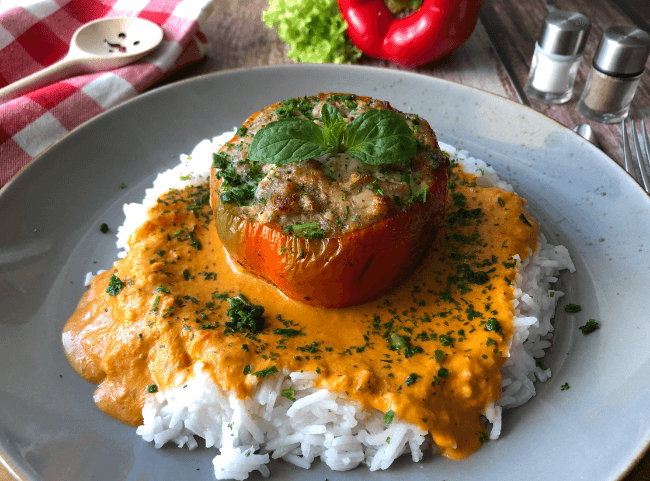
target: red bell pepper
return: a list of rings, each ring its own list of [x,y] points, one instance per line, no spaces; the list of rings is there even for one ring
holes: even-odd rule
[[[287,234],[277,225],[252,222],[237,212],[233,204],[222,202],[219,193],[222,180],[217,178],[215,167],[211,173],[211,199],[218,236],[232,259],[248,271],[272,283],[288,297],[310,305],[333,308],[355,305],[372,300],[387,292],[410,275],[432,241],[444,216],[448,168],[447,160],[443,157],[426,192],[426,201],[414,203],[410,209],[366,227],[341,236],[321,239],[307,239]],[[245,125],[250,125],[259,112],[246,120]],[[318,94],[321,100],[333,94]],[[358,97],[368,102],[369,97]],[[274,109],[277,103],[267,108]]]
[[[395,18],[386,6],[383,0],[338,0],[340,11],[348,25],[347,33],[352,42],[363,52],[372,57],[391,61],[407,67],[415,67],[428,63],[449,53],[461,46],[470,36],[475,26],[479,10],[484,0],[425,0],[420,8],[414,13],[403,18]]]

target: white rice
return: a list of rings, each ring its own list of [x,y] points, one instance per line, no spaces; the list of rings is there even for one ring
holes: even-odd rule
[[[240,400],[232,393],[220,391],[201,364],[197,362],[192,376],[178,379],[177,387],[150,395],[143,410],[144,423],[136,432],[159,448],[169,441],[193,449],[198,446],[195,436],[203,437],[208,448],[217,448],[219,452],[213,460],[216,479],[246,479],[255,470],[268,477],[270,459],[280,459],[306,469],[318,458],[333,470],[342,471],[351,469],[363,463],[372,471],[388,468],[401,454],[410,453],[414,462],[420,461],[428,444],[427,433],[416,426],[399,420],[398,415],[389,426],[384,421],[384,414],[376,410],[366,410],[344,395],[312,387],[316,373],[281,372],[259,381],[252,399]],[[550,289],[560,270],[567,269],[574,273],[575,269],[566,247],[550,245],[543,236],[540,251],[523,263],[516,280],[514,332],[508,360],[502,371],[502,399],[486,408],[485,417],[493,425],[489,437],[496,440],[501,432],[501,408],[520,406],[536,394],[534,381],[546,381],[552,372],[538,365],[536,359],[544,356],[545,349],[551,346],[552,321],[557,301],[564,293]],[[201,183],[207,180],[213,152],[234,134],[226,133],[211,140],[201,141],[189,156],[181,154],[181,164],[158,175],[152,188],[147,190],[142,204],[128,204],[124,206],[126,221],[118,230],[119,257],[126,256],[128,236],[146,219],[146,211],[165,190]],[[448,145],[440,144],[466,171],[479,173],[478,185],[496,186],[512,192],[512,187],[500,179],[492,167]],[[294,388],[295,403],[281,395],[282,390]]]

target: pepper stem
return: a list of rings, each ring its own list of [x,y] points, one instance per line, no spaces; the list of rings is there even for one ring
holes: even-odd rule
[[[395,15],[402,13],[406,13],[408,15],[413,13],[419,9],[423,2],[423,0],[385,0],[387,6],[391,12]]]

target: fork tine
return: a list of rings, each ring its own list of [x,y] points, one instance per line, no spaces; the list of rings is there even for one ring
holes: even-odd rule
[[[643,182],[644,187],[647,192],[650,192],[650,180],[646,171],[646,169],[643,155],[641,150],[641,146],[639,140],[636,130],[634,121],[632,119],[632,134],[634,146],[635,155],[636,157],[638,170],[640,171]],[[643,130],[646,131],[644,126],[642,123]]]
[[[627,120],[623,119],[621,123],[623,130],[623,159],[625,162],[625,171],[629,174],[636,179],[636,176],[633,168],[632,167],[632,153],[630,150],[630,143],[627,139]]]
[[[622,131],[624,154],[624,167],[627,172],[638,182],[638,178],[636,174],[635,169],[631,166],[633,165],[631,152],[627,134],[626,123],[626,118],[622,122]]]
[[[650,138],[649,138],[647,129],[645,123],[645,119],[642,119],[641,122],[642,130],[643,134],[644,146],[646,158],[646,163],[644,164],[646,168],[646,172],[648,172],[648,168],[650,168]]]

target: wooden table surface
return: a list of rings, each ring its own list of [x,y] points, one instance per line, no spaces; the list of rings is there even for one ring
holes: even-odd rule
[[[412,70],[427,75],[483,89],[529,106],[569,127],[585,123],[592,126],[604,151],[618,163],[622,165],[623,153],[620,124],[601,124],[589,121],[577,111],[577,103],[590,67],[590,62],[604,28],[613,25],[635,25],[650,32],[648,0],[512,0],[486,0],[480,12],[476,29],[467,43],[447,57]],[[166,79],[163,84],[211,72],[293,62],[285,53],[290,49],[277,36],[274,30],[267,28],[261,20],[262,12],[267,8],[268,0],[215,0],[215,10],[202,29],[211,43],[205,60],[181,71]],[[523,91],[543,16],[549,11],[557,9],[580,12],[590,18],[593,24],[575,85],[573,98],[566,104],[550,107],[528,99]],[[650,118],[650,73],[646,72],[638,89],[629,116],[635,119]],[[650,455],[646,454],[622,481],[650,481]],[[375,60],[364,56],[359,60],[359,64],[395,69],[402,68],[388,62]],[[0,465],[0,481],[9,481],[13,479]]]

